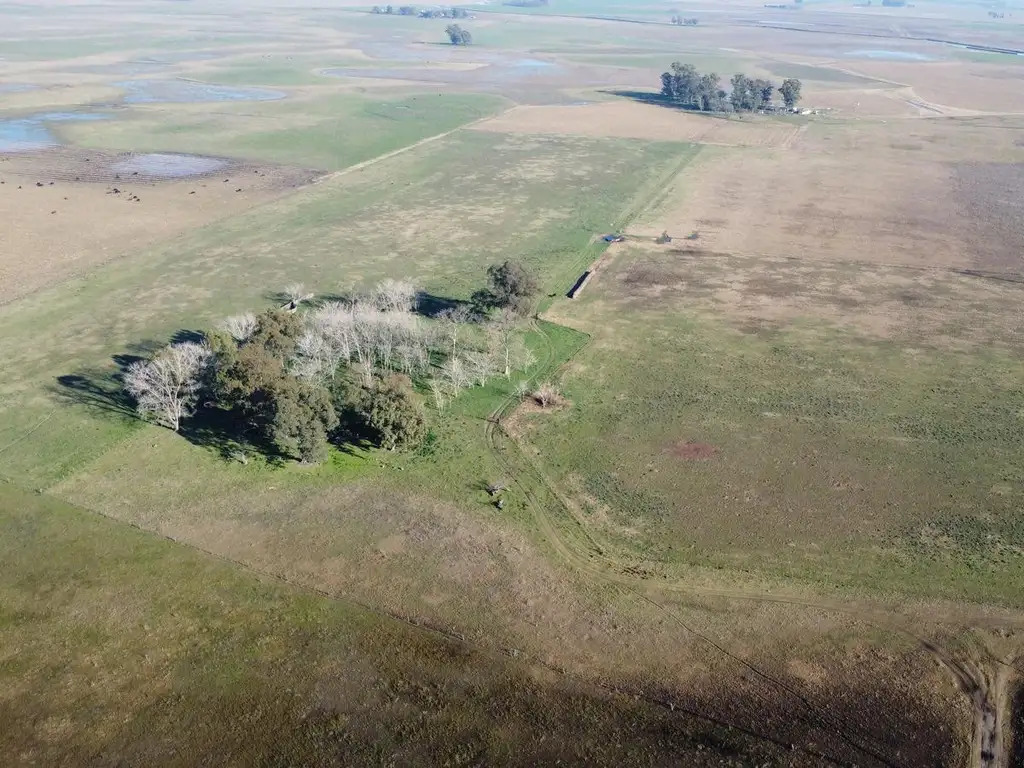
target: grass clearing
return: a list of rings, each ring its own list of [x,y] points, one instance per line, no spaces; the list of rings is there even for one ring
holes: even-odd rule
[[[118,760],[133,764],[192,765],[199,761],[263,764],[439,763],[486,759],[495,762],[564,760],[608,764],[651,762],[669,753],[693,765],[713,764],[734,749],[770,757],[778,748],[631,698],[615,697],[535,666],[480,651],[454,640],[247,572],[184,547],[52,500],[22,493],[0,483],[0,522],[3,526],[0,627],[6,648],[0,664],[0,757],[7,763],[85,764]]]
[[[1024,532],[1018,519],[1023,477],[1016,467],[1024,445],[1018,335],[1002,333],[1003,312],[1019,298],[1018,285],[999,286],[975,298],[976,315],[968,322],[961,309],[977,278],[934,275],[927,287],[873,269],[869,289],[859,292],[853,273],[801,271],[767,262],[661,249],[657,252],[623,251],[572,312],[595,337],[566,373],[563,388],[572,408],[524,418],[523,430],[561,486],[575,492],[599,531],[641,561],[681,563],[755,571],[863,591],[989,600],[1020,605],[1016,584],[1024,567]],[[941,338],[922,334],[918,325],[896,323],[884,340],[842,323],[848,313],[884,314],[865,305],[886,289],[916,317],[923,303],[948,292]],[[751,318],[736,310],[742,290],[764,297],[765,311],[778,301],[793,306],[790,314]],[[818,308],[859,294],[836,319]]]
[[[390,276],[415,279],[426,290],[445,297],[466,298],[482,283],[488,263],[518,257],[537,271],[547,292],[562,293],[601,251],[592,238],[623,225],[624,205],[641,205],[652,170],[668,158],[684,163],[696,150],[687,145],[513,137],[467,131],[356,172],[323,182],[289,198],[201,230],[185,240],[95,272],[86,279],[34,295],[0,310],[4,349],[18,362],[0,388],[6,399],[0,441],[18,445],[0,454],[0,474],[34,488],[52,484],[106,449],[135,426],[109,419],[109,391],[117,387],[110,357],[162,339],[183,328],[201,327],[242,308],[260,306],[266,293],[297,279],[323,292],[343,291]],[[81,386],[62,386],[59,376],[81,376]],[[45,420],[61,402],[76,406]]]
[[[966,765],[1000,729],[1020,637],[1022,446],[1019,207],[1024,156],[1006,66],[949,60],[932,45],[900,39],[890,45],[943,59],[914,65],[845,55],[893,32],[890,13],[800,16],[829,36],[752,22],[778,12],[728,3],[692,28],[557,16],[562,12],[625,13],[664,23],[672,9],[569,5],[521,15],[475,10],[471,48],[445,45],[445,20],[388,17],[342,8],[134,3],[99,7],[51,1],[1,9],[0,67],[11,115],[116,104],[129,77],[278,87],[285,100],[114,106],[106,123],[59,126],[76,146],[2,162],[15,268],[38,281],[0,307],[0,558],[0,761],[46,764],[607,764]],[[233,312],[270,305],[288,282],[331,296],[390,277],[409,278],[436,299],[464,299],[482,284],[488,263],[518,258],[541,277],[540,312],[527,339],[540,361],[529,378],[559,384],[567,401],[554,409],[513,408],[521,374],[470,390],[431,422],[428,440],[410,454],[343,446],[317,468],[250,457],[244,465],[200,429],[182,436],[135,421],[116,377],[127,359]],[[837,110],[796,119],[720,120],[637,104],[614,93],[656,89],[658,73],[678,58],[723,73],[805,77],[804,105]],[[117,152],[150,150],[240,157],[223,176],[127,188],[141,203],[106,194]],[[929,10],[907,34],[982,35],[968,26],[944,29]],[[583,269],[598,269],[580,300],[561,298]],[[355,606],[357,602],[442,631],[431,635]],[[348,80],[315,74],[329,67],[352,67]],[[486,483],[507,482],[500,511]],[[607,247],[596,236],[615,230],[628,241]],[[457,129],[512,107],[479,130]],[[676,239],[666,248],[651,242],[666,228]]]
[[[342,169],[498,112],[504,104],[499,97],[461,94],[426,94],[412,95],[400,93],[391,98],[338,93],[314,98],[297,104],[288,103],[219,105],[216,112],[185,107],[171,111],[161,108],[141,110],[102,128],[70,126],[61,133],[69,140],[83,146],[115,150],[181,152],[258,160],[328,170]]]

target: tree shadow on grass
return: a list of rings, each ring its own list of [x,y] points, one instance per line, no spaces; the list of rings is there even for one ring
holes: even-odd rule
[[[200,407],[193,416],[183,421],[179,429],[179,434],[195,446],[218,452],[221,458],[227,461],[245,461],[247,456],[254,454],[261,455],[271,466],[280,466],[287,462],[288,457],[281,452],[275,444],[247,423],[238,413],[222,408],[211,403]]]
[[[151,340],[146,340],[133,345],[124,353],[111,356],[113,366],[88,368],[77,372],[58,376],[50,391],[61,403],[81,406],[104,415],[113,415],[132,420],[138,419],[133,398],[125,391],[123,377],[133,363],[148,359],[164,344]]]
[[[457,309],[461,307],[470,307],[472,303],[465,300],[439,296],[423,291],[418,291],[416,295],[416,302],[415,309],[416,313],[429,318],[435,318],[445,311]]]
[[[138,414],[135,401],[124,387],[124,375],[133,363],[151,359],[154,353],[165,345],[161,342],[145,341],[131,346],[128,351],[111,357],[112,366],[90,368],[59,376],[50,390],[59,402],[84,408],[104,418],[118,418],[128,421],[145,421]],[[264,438],[236,413],[217,407],[214,403],[201,404],[193,416],[182,421],[179,434],[194,445],[216,451],[226,460],[237,460],[248,454],[259,453],[271,464],[282,464],[287,458],[269,441]],[[200,331],[180,330],[171,336],[171,343],[202,341],[205,337]]]
[[[702,115],[710,118],[727,119],[730,113],[720,111],[716,112],[704,111],[690,105],[681,104],[666,97],[659,92],[653,91],[643,91],[624,89],[605,89],[599,91],[600,93],[628,99],[641,103],[652,105],[689,113]]]

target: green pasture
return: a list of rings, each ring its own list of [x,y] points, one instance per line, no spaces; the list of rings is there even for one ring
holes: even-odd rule
[[[691,765],[713,765],[730,752],[769,758],[772,750],[725,728],[626,697],[614,696],[504,656],[266,577],[75,507],[0,484],[0,557],[0,628],[6,649],[0,665],[0,761],[79,765],[114,762],[189,766],[201,762],[289,765],[500,762],[647,763],[679,758]]]
[[[300,281],[322,294],[345,292],[387,277],[411,278],[434,296],[464,299],[483,284],[488,264],[515,257],[537,271],[546,293],[562,294],[601,251],[594,236],[619,228],[657,189],[658,180],[694,155],[693,146],[622,141],[520,137],[494,133],[465,131],[350,174],[331,179],[245,215],[204,228],[190,236],[98,270],[93,274],[0,308],[0,346],[13,362],[0,381],[0,475],[30,488],[45,487],[66,478],[141,426],[110,403],[118,389],[114,356],[143,353],[181,329],[201,329],[234,312],[267,306],[269,296],[290,282]]]
[[[117,121],[102,121],[102,127],[80,123],[61,125],[61,135],[75,144],[113,150],[185,152],[279,163],[326,170],[337,170],[395,150],[500,111],[505,101],[497,97],[471,94],[409,93],[406,89],[393,95],[329,94],[277,101],[210,105],[164,105],[138,109],[118,116]],[[331,78],[320,78],[329,86]]]
[[[939,337],[953,339],[944,345],[911,333],[888,339],[871,338],[809,315],[782,325],[743,325],[703,303],[701,280],[695,276],[654,300],[625,267],[603,277],[572,310],[595,335],[563,377],[563,389],[572,407],[530,418],[527,441],[538,449],[545,468],[557,484],[580,499],[596,531],[628,562],[682,564],[739,570],[865,592],[1021,603],[1019,585],[1024,569],[1024,527],[1020,515],[1024,437],[1024,370],[1017,349],[994,324],[991,344],[977,341],[974,311],[1001,312],[1003,304],[969,307],[946,317]],[[948,291],[965,278],[949,277]]]

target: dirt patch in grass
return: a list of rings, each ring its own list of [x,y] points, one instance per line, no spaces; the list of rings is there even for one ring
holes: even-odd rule
[[[513,133],[629,138],[663,141],[691,142],[729,146],[767,147],[785,147],[793,144],[801,133],[800,127],[767,120],[734,120],[693,114],[657,106],[624,101],[575,106],[521,106],[473,127],[477,130]]]
[[[992,347],[1024,349],[1024,333],[1015,319],[1014,308],[1021,295],[1020,283],[1002,273],[973,272],[969,270],[926,270],[895,266],[812,262],[795,259],[735,256],[679,248],[670,251],[634,242],[621,263],[601,275],[599,299],[621,303],[621,309],[611,311],[632,313],[639,310],[668,311],[682,307],[705,316],[724,319],[745,333],[770,334],[793,325],[821,323],[871,338],[905,341],[910,344],[964,349]]]
[[[982,269],[1024,273],[1024,163],[975,163],[957,164],[955,172],[956,193],[966,210],[976,249],[975,264]]]
[[[994,163],[976,167],[944,161],[977,153],[973,141],[984,142],[996,152],[1008,146],[1013,129],[1009,126],[975,127],[946,123],[926,131],[892,128],[886,141],[876,128],[812,128],[799,149],[790,151],[708,150],[676,180],[663,205],[630,228],[631,233],[651,238],[664,230],[677,237],[683,233],[696,232],[700,248],[720,252],[822,261],[866,262],[931,267],[985,268],[997,252],[1004,265],[1011,256],[1012,243],[1019,240],[1018,190],[1020,183],[1020,164],[997,169]],[[927,145],[928,151],[893,148],[892,143]],[[997,226],[979,226],[977,222],[999,218]],[[987,201],[1005,197],[1007,201],[987,207]]]
[[[896,638],[877,648],[848,638],[865,628],[795,609],[739,609],[726,605],[671,606],[717,644],[734,643],[743,663],[648,612],[604,608],[634,660],[659,647],[673,650],[652,663],[590,676],[567,674],[556,665],[459,639],[457,629],[420,629],[357,606],[287,585],[185,547],[36,496],[26,495],[3,507],[3,621],[4,664],[0,670],[0,758],[9,763],[94,764],[95,755],[134,766],[164,763],[170,753],[186,764],[459,764],[471,759],[491,764],[704,765],[785,763],[802,768],[829,760],[874,765],[864,757],[884,742],[902,750],[907,765],[940,765],[961,755],[957,712],[935,695],[936,672]],[[903,717],[914,721],[912,730],[878,713],[897,710],[886,691],[899,690]],[[761,638],[754,653],[745,652],[755,632]],[[731,636],[729,625],[750,627]]]
[[[685,460],[706,460],[711,458],[720,452],[718,448],[707,443],[685,441],[681,441],[673,446],[669,450],[672,455]]]
[[[317,174],[308,170],[224,161],[224,165],[192,179],[160,181],[144,165],[133,166],[131,156],[83,150],[55,149],[41,152],[3,156],[0,168],[0,215],[5,221],[5,249],[0,258],[0,280],[5,288],[0,303],[87,272],[100,264],[137,253],[153,243],[262,204],[310,181]]]
[[[997,74],[1007,71],[998,65],[967,62],[945,62],[911,63],[891,61],[871,61],[851,59],[844,62],[844,69],[871,77],[876,77],[905,84],[911,87],[918,98],[940,108],[949,107],[955,110],[1000,113],[1018,113],[1024,111],[1024,89],[1009,87]]]

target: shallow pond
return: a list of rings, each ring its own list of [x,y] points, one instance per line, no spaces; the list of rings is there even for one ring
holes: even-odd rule
[[[909,51],[877,50],[860,50],[847,52],[845,55],[850,57],[880,60],[905,61],[935,61],[933,57],[923,54]]]
[[[52,112],[37,114],[22,118],[0,120],[0,152],[14,152],[29,151],[59,145],[59,141],[47,125],[51,123],[78,121],[89,121],[107,119],[107,115],[95,113]]]
[[[282,99],[288,94],[271,89],[216,85],[185,80],[129,80],[114,84],[127,92],[123,102],[131,104],[148,103],[185,103],[247,101],[264,101]]]
[[[210,173],[228,166],[228,161],[215,158],[173,153],[152,153],[148,154],[135,154],[115,162],[111,168],[119,174],[136,174],[153,178],[167,179],[182,178]]]
[[[537,59],[510,59],[498,61],[471,69],[458,69],[439,67],[420,67],[416,68],[400,67],[342,67],[320,70],[319,74],[323,76],[346,78],[373,78],[474,85],[479,86],[512,84],[558,73],[558,64]]]

